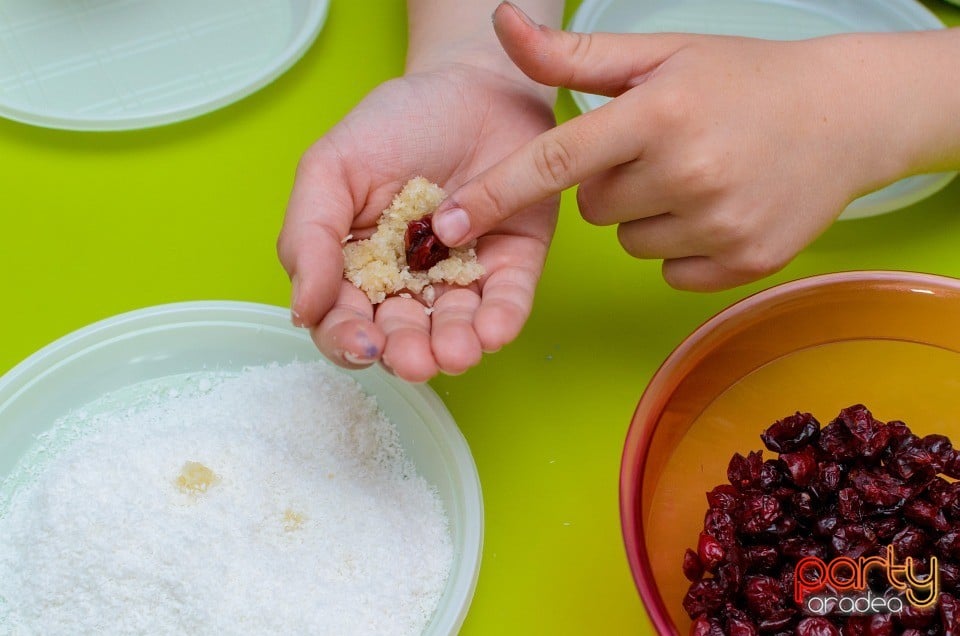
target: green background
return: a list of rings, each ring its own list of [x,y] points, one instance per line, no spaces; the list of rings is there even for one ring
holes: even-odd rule
[[[811,274],[850,269],[902,269],[960,276],[960,179],[936,195],[908,209],[875,218],[837,223],[779,274],[744,288],[713,294],[680,293],[661,282],[659,263],[635,261],[619,249],[613,228],[593,228],[579,218],[572,191],[564,194],[560,224],[529,322],[519,339],[464,375],[431,381],[457,420],[475,453],[485,494],[486,540],[481,577],[463,634],[546,634],[651,633],[624,558],[618,518],[618,472],[622,442],[636,402],[657,366],[688,333],[722,308],[754,291]],[[325,30],[304,58],[277,81],[243,101],[195,120],[146,131],[98,134],[46,130],[0,120],[0,268],[3,284],[1,373],[52,340],[93,321],[143,306],[197,299],[233,299],[287,305],[289,286],[273,248],[300,153],[379,82],[402,72],[405,26],[404,4],[395,0],[333,1]],[[933,1],[926,3],[948,24],[960,24],[960,10]],[[569,95],[563,92],[556,111],[561,121],[577,114]]]

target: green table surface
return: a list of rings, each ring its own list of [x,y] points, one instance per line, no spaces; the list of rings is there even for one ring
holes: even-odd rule
[[[960,183],[959,179],[934,196],[905,210],[873,218],[837,223],[776,276],[739,289],[713,294],[683,293],[670,288],[661,280],[659,263],[633,260],[618,248],[614,229],[591,227],[579,217],[572,191],[563,196],[560,223],[530,318],[520,338],[467,373],[431,381],[468,438],[480,472],[486,507],[485,547],[479,585],[462,634],[597,634],[652,633],[625,560],[619,522],[618,477],[622,444],[636,402],[661,361],[698,325],[737,299],[774,284],[814,274],[850,269],[902,269],[960,276]],[[234,105],[190,121],[151,130],[98,134],[45,130],[0,119],[0,267],[3,296],[0,372],[5,372],[40,347],[88,323],[129,310],[162,303],[202,299],[233,299],[287,306],[290,286],[275,256],[275,244],[298,156],[376,84],[402,72],[405,29],[404,3],[391,0],[333,1],[324,31],[302,60],[271,85]],[[932,0],[926,4],[949,24],[960,24],[960,10]],[[578,113],[568,94],[562,93],[556,110],[561,121]]]

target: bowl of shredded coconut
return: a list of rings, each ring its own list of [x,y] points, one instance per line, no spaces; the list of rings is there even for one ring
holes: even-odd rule
[[[306,332],[290,326],[287,309],[250,303],[205,301],[157,306],[110,318],[68,335],[31,356],[0,379],[0,633],[47,634],[267,634],[292,633],[442,635],[457,633],[469,609],[479,570],[484,528],[479,478],[468,445],[442,402],[428,386],[408,384],[378,369],[348,373],[321,360]]]

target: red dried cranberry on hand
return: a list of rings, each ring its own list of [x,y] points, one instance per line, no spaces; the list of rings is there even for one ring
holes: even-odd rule
[[[432,217],[429,215],[419,219],[409,222],[404,237],[407,264],[412,271],[426,271],[449,256],[449,248],[436,237],[432,229]]]

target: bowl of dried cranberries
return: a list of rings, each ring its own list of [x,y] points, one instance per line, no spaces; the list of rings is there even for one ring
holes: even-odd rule
[[[960,279],[918,273],[857,271],[817,276],[779,285],[738,302],[702,325],[671,354],[651,380],[638,403],[626,440],[621,467],[620,500],[624,542],[635,582],[657,633],[709,635],[960,635],[960,331]]]

